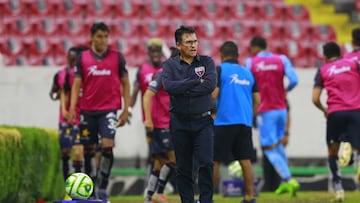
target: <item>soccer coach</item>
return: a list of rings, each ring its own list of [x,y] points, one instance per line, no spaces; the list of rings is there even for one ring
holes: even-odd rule
[[[164,89],[170,94],[170,110],[171,114],[170,121],[170,129],[174,146],[176,158],[176,180],[182,203],[194,203],[194,197],[192,172],[193,166],[193,157],[195,157],[199,164],[198,175],[198,184],[200,192],[200,202],[211,203],[213,194],[213,141],[214,137],[213,122],[210,111],[213,108],[211,94],[216,86],[217,75],[214,63],[210,57],[197,54],[198,42],[195,30],[190,27],[182,26],[175,31],[175,37],[176,45],[179,50],[180,54],[167,60],[163,64],[163,70],[162,81]]]

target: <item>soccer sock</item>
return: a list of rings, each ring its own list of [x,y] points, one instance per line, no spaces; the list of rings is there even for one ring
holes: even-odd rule
[[[102,148],[102,154],[100,164],[99,172],[98,176],[99,180],[99,189],[106,189],[107,185],[108,185],[109,179],[110,174],[113,163],[113,158],[114,160],[112,147],[104,147],[106,148]]]
[[[332,181],[335,183],[337,183],[341,181],[341,178],[339,174],[339,168],[337,162],[337,158],[338,160],[337,156],[331,155],[330,155],[328,159],[329,167],[332,177]]]
[[[74,172],[82,172],[83,161],[82,163],[82,161],[74,160],[73,161]]]
[[[157,192],[159,194],[163,194],[165,186],[174,168],[174,163],[173,163],[170,162],[163,165],[160,171],[158,183],[158,187]]]
[[[92,162],[95,154],[95,150],[91,147],[87,147],[85,148],[84,157],[84,165],[85,173],[89,175],[91,177],[93,176],[92,171],[93,173],[92,167],[93,169],[93,164]]]
[[[291,178],[291,174],[288,166],[286,157],[284,157],[285,152],[283,152],[284,149],[280,145],[275,148],[270,150],[265,150],[264,154],[265,154],[269,161],[273,166],[276,171],[282,179],[283,180],[287,181]]]
[[[69,160],[70,158],[68,153],[63,153],[62,156],[62,168],[65,181],[68,176],[69,174]]]
[[[145,199],[148,201],[151,201],[151,198],[152,196],[155,192],[157,185],[158,181],[159,171],[153,171],[150,176],[148,181],[147,192]]]

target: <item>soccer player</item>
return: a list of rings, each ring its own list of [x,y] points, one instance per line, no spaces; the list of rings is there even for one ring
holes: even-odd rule
[[[273,191],[277,189],[281,182],[281,178],[276,171],[270,162],[264,152],[263,154],[262,165],[263,171],[264,183],[262,187],[262,191]],[[282,142],[285,147],[288,145],[289,139],[291,120],[290,109],[290,105],[287,99],[286,98],[287,114],[286,125],[283,138],[282,137]]]
[[[83,159],[83,146],[80,142],[79,129],[80,118],[79,113],[79,105],[77,105],[76,112],[77,112],[75,120],[72,124],[66,121],[70,104],[71,86],[73,84],[74,76],[74,70],[75,62],[76,58],[80,52],[80,48],[73,47],[68,50],[67,57],[68,65],[62,69],[58,72],[57,81],[58,86],[60,91],[60,114],[59,118],[60,122],[59,127],[59,135],[61,151],[62,165],[63,173],[65,180],[69,174],[69,166],[70,154],[71,148],[73,148],[74,156],[73,162],[74,172],[81,172],[81,170]]]
[[[200,202],[207,203],[211,203],[213,194],[213,120],[211,117],[212,101],[211,94],[216,85],[216,71],[214,63],[210,57],[197,54],[198,46],[198,40],[195,30],[191,27],[182,26],[175,31],[175,41],[180,54],[167,60],[163,63],[162,82],[164,89],[170,94],[170,130],[175,151],[176,159],[176,180],[182,203],[194,203],[193,176],[192,172],[194,156],[199,164],[198,175],[198,183],[200,191]]]
[[[76,63],[75,79],[72,89],[71,103],[69,115],[69,120],[72,121],[75,115],[75,109],[79,94],[80,86],[82,86],[81,111],[81,115],[83,119],[82,130],[81,135],[96,140],[99,134],[101,141],[101,158],[98,176],[99,189],[98,194],[99,198],[105,203],[107,203],[108,198],[106,192],[110,174],[114,159],[113,153],[114,139],[116,132],[117,126],[124,126],[128,118],[128,110],[130,99],[130,88],[128,76],[128,72],[125,66],[125,60],[122,54],[119,52],[108,48],[108,43],[109,29],[107,25],[102,22],[97,22],[92,25],[90,30],[91,34],[91,45],[90,49],[82,52]],[[117,118],[117,111],[122,108],[122,112]],[[123,98],[124,104],[121,103]]]
[[[245,185],[245,195],[242,203],[255,203],[254,194],[254,176],[251,161],[253,151],[252,134],[252,120],[257,111],[260,101],[260,97],[254,77],[250,71],[238,63],[238,47],[233,41],[227,41],[220,47],[221,59],[222,62],[218,68],[218,84],[213,93],[213,97],[217,98],[216,105],[216,117],[214,123],[215,127],[214,130],[215,134],[214,143],[214,184],[218,185],[220,163],[228,164],[234,160],[238,160],[242,168]]]
[[[286,108],[286,101],[285,97],[286,93],[292,90],[298,84],[298,77],[291,63],[287,57],[283,55],[277,55],[267,51],[267,41],[262,37],[256,36],[251,39],[250,46],[250,50],[252,57],[248,58],[245,65],[250,69],[254,76],[258,86],[261,100],[257,116],[257,126],[259,130],[261,147],[267,157],[283,181],[275,191],[276,194],[280,194],[286,192],[290,192],[292,196],[295,196],[299,188],[299,184],[297,180],[293,178],[290,172],[284,146],[282,142],[286,124],[287,113]],[[289,79],[289,83],[285,90],[284,83],[284,79],[285,75]]]
[[[352,46],[353,50],[351,52],[344,54],[344,58],[349,58],[354,59],[358,61],[360,61],[360,28],[356,28],[352,30]]]
[[[328,150],[328,157],[329,167],[331,172],[333,185],[335,193],[335,198],[334,200],[339,202],[344,201],[344,190],[342,186],[341,179],[337,165],[337,157],[339,149],[340,138],[344,135],[346,135],[346,139],[350,142],[353,148],[357,149],[359,148],[360,134],[360,82],[359,65],[355,60],[349,59],[341,59],[341,54],[340,47],[334,42],[328,42],[323,47],[323,52],[326,62],[323,66],[319,68],[316,74],[312,97],[313,103],[324,115],[327,120],[326,135]],[[327,89],[327,107],[322,104],[320,97],[323,89]],[[360,155],[356,157],[359,159]]]
[[[138,70],[135,81],[133,84],[133,90],[131,95],[129,111],[130,116],[132,116],[132,108],[135,104],[140,91],[141,101],[142,114],[143,122],[145,119],[143,104],[143,98],[144,94],[148,87],[149,83],[152,79],[154,74],[162,70],[162,65],[161,67],[163,53],[160,55],[153,51],[159,49],[160,47],[161,51],[164,44],[163,40],[156,38],[151,38],[147,43],[147,48],[148,52],[149,60],[148,62],[143,64]],[[149,179],[153,166],[153,161],[151,156],[150,147],[151,138],[146,135],[146,140],[149,147],[148,167],[147,168],[148,172],[147,176]],[[145,189],[145,195],[147,192]]]
[[[143,104],[145,115],[145,120],[144,122],[148,135],[151,139],[150,145],[151,149],[150,151],[154,161],[154,166],[148,182],[146,199],[144,200],[148,203],[154,202],[159,203],[167,203],[168,201],[164,193],[165,186],[171,174],[175,167],[175,155],[173,146],[171,140],[171,135],[169,127],[170,119],[170,115],[169,108],[170,98],[167,92],[162,88],[161,77],[161,72],[158,72],[150,83],[148,88],[145,93],[143,99]],[[151,55],[155,54],[162,55],[161,51],[161,47],[153,47],[151,50]],[[156,195],[154,193],[157,187]]]

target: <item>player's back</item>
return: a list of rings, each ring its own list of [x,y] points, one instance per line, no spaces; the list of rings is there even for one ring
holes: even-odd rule
[[[320,69],[320,73],[324,88],[327,90],[328,98],[327,102],[328,104],[328,113],[336,111],[347,110],[360,109],[360,81],[359,66],[355,60],[347,59],[341,59],[334,61],[330,62],[324,65]]]
[[[259,89],[261,101],[258,112],[264,112],[272,110],[284,109],[286,108],[285,95],[284,81],[285,71],[285,67],[283,62],[280,56],[272,54],[265,56],[257,56],[251,58],[251,65],[250,69],[252,73],[253,73]]]

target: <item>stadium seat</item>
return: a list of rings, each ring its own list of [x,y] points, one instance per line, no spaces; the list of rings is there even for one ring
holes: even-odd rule
[[[232,18],[240,20],[251,20],[256,18],[256,2],[250,1],[245,1],[229,0],[229,16]]]
[[[11,13],[11,15],[25,15],[30,16],[30,14],[35,13],[36,13],[37,7],[37,1],[35,0],[11,0],[9,2]]]
[[[198,19],[200,18],[200,14],[201,6],[202,6],[200,1],[198,0],[194,0],[192,1],[179,1],[177,5],[177,8],[174,13],[176,18],[181,18],[185,19],[189,18],[194,19]]]
[[[8,38],[6,43],[7,45],[7,50],[9,50],[10,54],[13,55],[17,55],[24,54],[24,50],[22,46],[22,42],[20,38],[16,37],[11,37],[9,38]]]
[[[286,16],[285,20],[290,22],[293,21],[301,22],[310,23],[310,16],[309,12],[305,6],[301,5],[288,5],[286,11]]]
[[[65,2],[67,7],[67,14],[71,16],[85,17],[91,17],[95,15],[95,10],[92,3],[87,1],[88,0],[81,0],[71,1],[69,0]]]
[[[170,4],[171,0],[147,0],[149,1],[145,1],[145,8],[144,12],[145,12],[144,16],[145,20],[147,18],[168,18],[171,11],[172,11],[173,7],[171,3]]]
[[[257,13],[257,17],[256,17],[258,20],[265,19],[269,21],[272,20],[280,21],[284,21],[286,17],[286,13],[287,7],[284,3],[283,1],[273,1],[275,2],[269,1],[265,1],[261,2],[261,1],[256,4],[256,6],[258,11]]]
[[[285,29],[282,21],[270,20],[268,21],[257,21],[256,26],[256,32],[255,30],[256,35],[262,36],[268,40],[281,40],[284,35]]]
[[[0,0],[0,22],[7,16],[11,15],[11,11],[10,6],[8,0]]]
[[[200,15],[200,19],[208,19],[216,21],[219,19],[221,20],[228,19],[230,18],[229,13],[230,8],[229,4],[225,1],[206,0],[202,0],[201,3],[204,6],[200,6]]]
[[[220,36],[220,31],[214,21],[210,20],[200,20],[198,21],[197,22],[195,26],[194,26],[197,32],[197,34],[199,37],[200,38],[219,38]]]
[[[207,55],[212,57],[215,62],[215,64],[219,64],[220,62],[220,47],[223,43],[224,41],[220,39],[216,40],[217,39],[203,39],[199,40],[199,53],[202,54]]]
[[[118,10],[117,15],[119,17],[134,18],[138,18],[142,16],[144,12],[145,8],[145,3],[141,0],[124,0],[122,1],[117,1],[118,5],[117,5],[120,9]]]
[[[141,33],[140,37],[142,38],[161,37],[159,38],[173,36],[173,33],[176,28],[176,24],[172,24],[172,21],[168,21],[168,19],[167,18],[163,19],[155,19],[151,18],[153,19],[145,19],[141,21],[142,25],[141,28],[142,30],[138,32],[142,32]]]
[[[145,29],[143,24],[141,21],[141,20],[134,18],[121,18],[121,19],[114,21],[110,25],[111,35],[113,35],[121,37],[139,37],[141,33],[139,30],[141,30]]]
[[[312,27],[312,39],[316,41],[336,41],[336,35],[335,31],[333,27],[329,25],[315,25],[313,26]]]
[[[11,55],[11,53],[8,47],[8,37],[0,34],[0,53],[4,55]]]
[[[16,56],[12,55],[2,55],[2,63],[6,66],[13,66],[17,65],[16,62]]]
[[[256,32],[256,21],[252,20],[229,20],[228,23],[230,27],[230,29],[229,38],[238,39],[250,39]]]
[[[238,59],[240,64],[245,65],[246,60],[249,56],[250,58],[250,42],[251,38],[240,38],[235,40],[234,40],[237,44],[238,45],[239,55]]]
[[[294,21],[292,22],[289,21],[284,24],[284,37],[285,39],[294,40],[310,40],[310,38],[312,30],[311,24],[308,22],[302,22],[304,23]]]
[[[38,0],[36,4],[36,9],[33,9],[31,15],[34,16],[34,15],[41,16],[47,16],[56,17],[64,15],[65,11],[66,13],[65,5],[63,1],[53,0]]]

